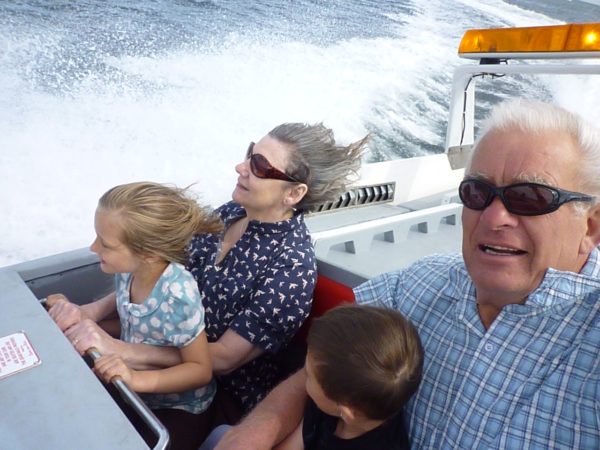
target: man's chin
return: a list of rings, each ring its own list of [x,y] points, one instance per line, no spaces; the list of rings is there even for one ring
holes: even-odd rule
[[[479,301],[483,297],[489,298],[493,302],[502,302],[502,299],[509,300],[505,303],[522,303],[523,299],[525,298],[539,286],[539,283],[533,283],[529,280],[521,279],[517,274],[505,274],[501,273],[491,274],[488,273],[484,274],[475,274],[471,276],[476,290],[476,295]]]

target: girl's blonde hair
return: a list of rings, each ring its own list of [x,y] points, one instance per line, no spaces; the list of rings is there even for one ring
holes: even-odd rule
[[[135,253],[142,255],[154,255],[170,262],[186,263],[187,258],[187,249],[193,235],[199,233],[219,233],[223,227],[220,218],[208,208],[200,206],[190,194],[187,188],[183,189],[151,182],[137,182],[115,186],[100,197],[98,205],[99,210],[119,213],[122,230],[122,242]]]

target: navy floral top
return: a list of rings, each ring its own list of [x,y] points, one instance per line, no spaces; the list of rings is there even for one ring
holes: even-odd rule
[[[206,333],[209,342],[215,342],[230,328],[243,338],[265,350],[265,353],[229,374],[220,377],[221,384],[248,410],[258,402],[279,380],[279,371],[274,360],[274,354],[293,337],[309,314],[312,302],[312,295],[316,281],[316,262],[313,249],[303,215],[299,213],[289,220],[273,223],[250,221],[245,232],[219,264],[214,263],[219,250],[222,236],[209,234],[196,235],[190,245],[188,268],[198,283],[205,311]],[[232,201],[217,209],[226,227],[246,215],[244,208]]]

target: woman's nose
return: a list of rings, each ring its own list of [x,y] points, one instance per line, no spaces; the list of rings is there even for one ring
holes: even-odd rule
[[[250,172],[249,163],[249,159],[247,159],[242,162],[238,163],[235,167],[236,172],[240,175],[243,176],[248,176],[249,172]]]

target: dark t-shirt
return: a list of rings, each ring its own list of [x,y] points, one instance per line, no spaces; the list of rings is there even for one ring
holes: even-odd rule
[[[342,439],[334,435],[339,418],[328,415],[319,410],[315,403],[309,398],[305,410],[303,428],[302,432],[305,450],[409,450],[410,447],[407,434],[404,427],[402,410],[398,412],[378,427],[358,437],[351,439]]]
[[[197,281],[205,311],[206,334],[209,342],[215,342],[230,328],[246,340],[263,349],[265,353],[229,374],[219,377],[220,385],[248,410],[259,401],[278,381],[279,370],[274,356],[296,333],[310,312],[313,292],[316,281],[316,260],[303,214],[299,213],[289,220],[273,223],[250,221],[246,231],[218,265],[213,262],[219,250],[221,236],[210,234],[195,235],[189,247],[188,268]],[[217,210],[226,226],[247,215],[244,208],[232,201]]]

